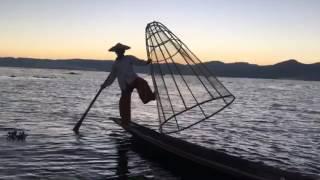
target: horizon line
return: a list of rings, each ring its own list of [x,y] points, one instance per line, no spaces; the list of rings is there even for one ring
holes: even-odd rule
[[[320,63],[320,60],[313,63],[303,63],[299,61],[300,60],[293,58],[289,58],[291,59],[281,60],[276,63],[272,64],[254,64],[250,63],[247,61],[240,61],[242,60],[231,62],[226,62],[223,60],[204,60],[206,61],[200,60],[202,63],[211,62],[221,62],[225,64],[229,64],[244,63],[253,65],[264,66],[275,65],[284,62],[293,60],[298,62],[298,63],[307,65],[318,64]],[[20,59],[18,58],[25,59],[43,60],[52,60],[56,61],[63,60],[85,60],[102,61],[114,61],[114,59],[104,59],[94,58],[96,59],[88,58],[47,58],[29,57],[24,57],[16,56],[18,57],[12,56],[0,56],[0,60],[2,58],[7,58]]]

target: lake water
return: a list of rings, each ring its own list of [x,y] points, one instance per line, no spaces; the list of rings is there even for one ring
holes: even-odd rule
[[[130,136],[107,117],[118,117],[118,100],[120,96],[120,91],[116,82],[110,87],[104,90],[91,110],[80,129],[81,135],[77,137],[71,130],[87,107],[108,74],[104,72],[72,71],[64,70],[26,69],[10,68],[0,68],[0,179],[103,179],[125,177],[144,177],[152,179],[179,179],[181,176],[164,169],[161,164],[146,158],[132,149]],[[212,119],[176,135],[189,141],[217,150],[254,161],[261,161],[269,165],[314,176],[320,179],[320,82],[284,80],[233,78],[220,78],[224,84],[237,98],[231,106]],[[155,101],[144,106],[134,92],[132,106],[133,111],[132,116],[134,121],[152,128],[157,129],[157,113]],[[8,141],[6,135],[13,128],[23,129],[29,136],[24,141]],[[146,79],[151,83],[150,76],[142,75]]]

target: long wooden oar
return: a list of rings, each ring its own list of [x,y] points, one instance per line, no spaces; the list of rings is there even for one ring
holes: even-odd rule
[[[104,88],[102,87],[101,86],[98,92],[95,96],[93,100],[91,102],[89,106],[85,112],[82,116],[81,118],[74,127],[73,130],[77,135],[79,133],[79,129],[82,123],[90,109],[96,100],[97,98],[100,94]]]

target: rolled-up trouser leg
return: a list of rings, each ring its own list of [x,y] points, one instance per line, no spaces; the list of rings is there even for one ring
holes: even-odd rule
[[[122,93],[119,103],[119,109],[121,118],[123,123],[127,123],[131,121],[131,93]]]
[[[152,100],[155,100],[155,95],[152,91],[150,87],[147,82],[143,79],[139,77],[137,77],[135,81],[133,83],[134,86],[137,90],[140,98],[144,104],[145,104]]]

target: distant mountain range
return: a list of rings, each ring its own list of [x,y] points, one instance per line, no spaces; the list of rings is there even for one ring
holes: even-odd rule
[[[236,63],[225,63],[218,61],[211,61],[203,63],[217,76],[230,77],[264,78],[277,79],[287,79],[310,80],[320,81],[320,63],[309,64],[305,64],[301,63],[293,59],[285,61],[272,65],[261,66],[242,62]],[[79,59],[54,60],[48,59],[19,58],[6,57],[0,57],[0,67],[11,67],[34,68],[59,69],[79,70],[102,71],[110,71],[113,61],[109,60],[101,61],[102,60]],[[137,66],[136,71],[142,73],[148,72],[148,68],[140,67]],[[186,65],[179,65],[183,73],[188,73],[182,69],[186,69]]]

